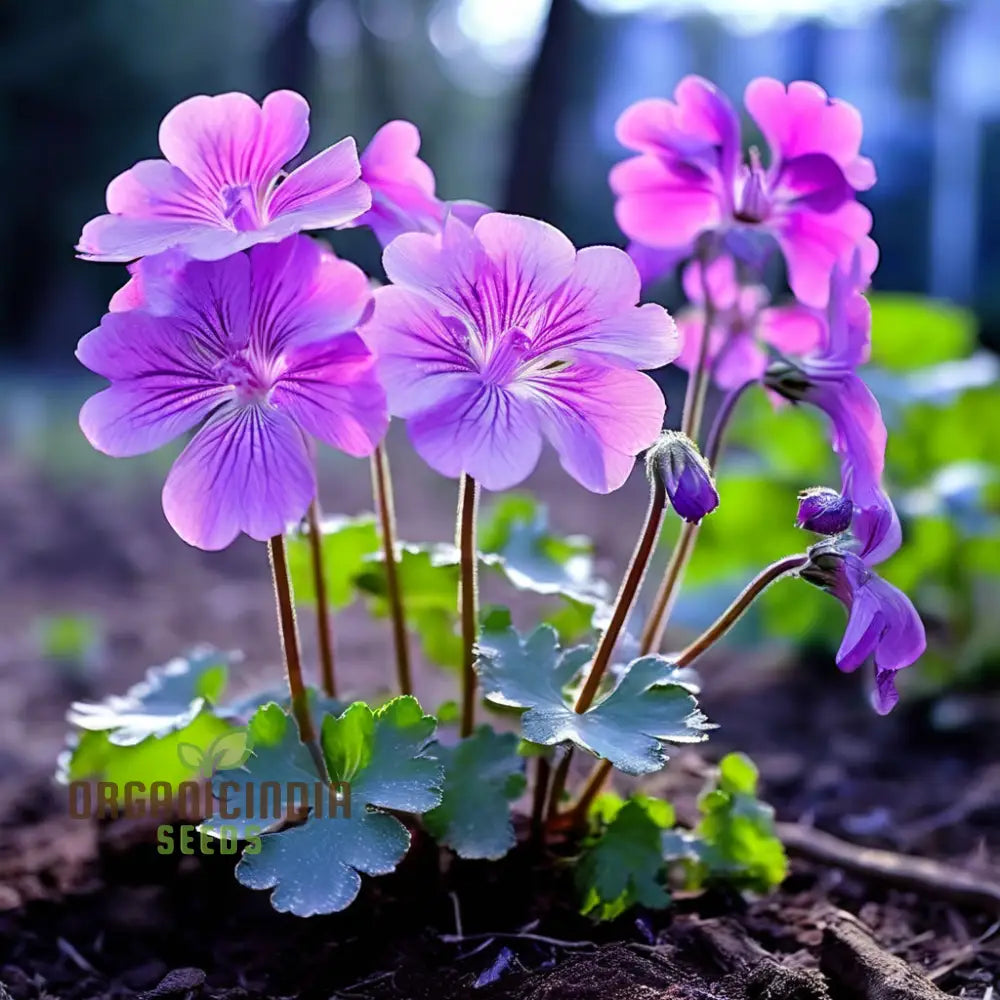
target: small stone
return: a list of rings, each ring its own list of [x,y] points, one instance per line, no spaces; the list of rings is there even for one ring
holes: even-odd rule
[[[206,974],[203,970],[196,968],[180,968],[171,971],[151,990],[141,995],[144,1000],[158,1000],[162,998],[172,997],[200,989],[206,979]]]

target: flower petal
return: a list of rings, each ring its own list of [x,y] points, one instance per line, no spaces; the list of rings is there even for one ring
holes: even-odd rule
[[[651,378],[638,372],[574,362],[560,369],[537,374],[519,382],[520,391],[529,393],[540,419],[543,432],[559,453],[563,468],[589,490],[600,493],[613,491],[622,485],[631,471],[637,454],[656,440],[662,427],[665,403],[661,390]]]
[[[640,293],[640,279],[634,264],[625,252],[614,247],[596,246],[579,250],[569,277],[555,296],[550,299],[531,332],[531,353],[536,356],[552,352],[581,352],[603,358],[611,363],[632,368],[653,369],[669,363],[678,354],[679,344],[675,326],[665,309],[653,303],[637,306]]]
[[[761,311],[758,321],[758,336],[784,355],[799,356],[808,355],[817,349],[823,341],[824,325],[814,311],[796,304],[769,308]]]
[[[229,93],[211,97],[203,95],[190,98],[173,108],[164,118],[159,131],[160,147],[166,159],[179,168],[207,193],[219,193],[225,188],[250,184],[261,194],[284,165],[301,151],[308,136],[309,107],[303,97],[291,91],[277,91],[267,96],[261,106],[245,93]]]
[[[615,164],[609,175],[609,182],[616,196],[615,217],[620,229],[631,239],[652,248],[687,248],[700,233],[721,224],[723,216],[723,197],[709,178],[690,171],[684,172],[650,155],[644,155]]]
[[[869,160],[859,156],[862,133],[862,119],[856,108],[840,100],[829,98],[822,88],[812,82],[794,81],[786,88],[779,80],[759,77],[748,84],[744,98],[747,109],[762,131],[771,149],[773,162],[784,161],[809,153],[825,153],[850,175],[848,179],[856,190],[864,190],[875,183],[874,169]]]
[[[386,432],[388,421],[384,391],[375,374],[374,357],[356,333],[346,333],[326,341],[310,343],[297,347],[286,355],[287,371],[272,391],[271,402],[289,415],[303,431],[348,454],[357,457],[369,456]]]
[[[390,412],[395,416],[407,418],[433,407],[445,398],[463,392],[468,383],[468,376],[475,371],[463,333],[452,318],[443,316],[420,294],[398,286],[392,285],[377,289],[374,295],[375,306],[372,318],[359,332],[377,356],[379,377],[386,390]]]
[[[372,306],[372,294],[368,280],[358,267],[337,257],[318,242],[303,235],[294,235],[276,244],[258,244],[248,253],[251,291],[252,343],[265,356],[276,356],[293,345],[329,338],[331,334],[352,330],[368,316]]]
[[[231,391],[212,376],[211,358],[202,358],[188,349],[188,339],[171,320],[139,312],[106,314],[100,326],[81,339],[76,357],[91,370],[113,380],[113,385],[87,400],[80,413],[80,428],[94,448],[120,458],[154,450],[191,428],[228,397]]]
[[[348,137],[323,151],[292,172],[273,192],[267,202],[266,211],[271,221],[266,229],[273,239],[279,239],[298,231],[333,228],[354,220],[371,207],[371,190],[361,179],[361,168],[354,139]]]
[[[197,433],[173,465],[163,489],[163,508],[168,521],[181,538],[198,549],[217,550],[228,546],[241,531],[262,542],[283,532],[287,524],[303,517],[316,491],[315,472],[302,434],[289,417],[272,407],[256,405],[242,407],[228,406],[216,412]]]
[[[485,382],[477,375],[470,374],[452,380],[450,384],[455,391],[436,406],[411,418],[408,424],[409,435],[416,450],[429,465],[443,475],[455,478],[465,472],[487,489],[498,491],[508,489],[522,482],[534,469],[541,451],[542,439],[531,401],[513,391]]]
[[[776,235],[788,266],[789,283],[797,299],[805,305],[821,308],[826,306],[829,295],[831,274],[838,263],[847,260],[871,229],[872,219],[869,210],[857,202],[848,202],[835,211],[825,214],[804,210],[792,210],[776,220]]]

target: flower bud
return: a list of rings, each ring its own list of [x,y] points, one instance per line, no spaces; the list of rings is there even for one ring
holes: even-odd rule
[[[695,524],[719,505],[719,498],[709,466],[696,445],[687,435],[674,431],[664,431],[648,451],[646,457],[647,474],[651,480],[662,485],[675,511],[685,520]]]
[[[799,503],[796,521],[796,526],[815,533],[828,536],[837,535],[847,530],[851,524],[854,508],[851,500],[832,489],[823,487],[814,487],[800,492],[798,496]]]
[[[794,403],[801,402],[806,396],[813,384],[805,372],[794,364],[786,360],[779,360],[771,363],[765,372],[763,380],[765,386]]]

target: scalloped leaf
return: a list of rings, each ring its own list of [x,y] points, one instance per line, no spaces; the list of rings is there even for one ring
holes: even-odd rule
[[[205,646],[148,671],[144,680],[130,688],[124,696],[113,695],[98,703],[74,702],[66,716],[70,723],[84,730],[107,733],[109,742],[116,746],[133,746],[151,737],[160,739],[189,725],[204,708],[218,702],[226,684],[229,666],[235,656]]]
[[[478,648],[477,668],[487,700],[509,707],[526,709],[521,721],[523,738],[548,746],[567,741],[609,761],[619,770],[636,776],[662,769],[668,758],[664,744],[703,742],[712,727],[698,708],[693,684],[670,661],[660,656],[646,656],[627,665],[614,688],[583,713],[577,713],[567,690],[593,657],[591,648],[579,647],[562,652],[554,629],[542,625],[523,641],[514,629],[482,636]]]
[[[497,734],[489,725],[481,725],[473,734],[452,747],[437,746],[434,753],[444,765],[445,773],[441,805],[423,816],[424,825],[435,839],[467,859],[498,859],[514,846],[515,836],[510,813],[510,803],[518,798],[525,787],[524,762],[518,753],[519,738],[513,733]]]
[[[362,874],[378,875],[390,873],[406,853],[411,837],[403,823],[378,808],[420,813],[432,809],[441,802],[442,767],[428,752],[436,721],[423,713],[417,701],[408,695],[390,701],[375,712],[362,702],[351,705],[340,717],[325,716],[322,728],[322,745],[332,780],[350,782],[349,816],[311,808],[304,824],[262,836],[259,853],[245,852],[235,871],[240,882],[253,889],[272,889],[271,902],[277,910],[303,916],[340,911],[352,902],[360,888]],[[270,705],[265,718],[269,748],[255,741],[249,771],[252,775],[256,761],[271,776],[300,772],[306,763],[291,720],[286,715],[281,726]]]
[[[637,903],[655,910],[669,906],[671,898],[665,886],[665,865],[661,842],[663,833],[675,824],[674,810],[668,803],[642,795],[636,795],[625,801],[612,794],[598,798],[591,815],[597,820],[598,832],[586,841],[575,871],[576,884],[582,900],[581,911],[602,920],[613,919]]]

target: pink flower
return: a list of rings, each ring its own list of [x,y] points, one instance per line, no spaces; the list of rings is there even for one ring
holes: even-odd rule
[[[855,200],[855,191],[868,189],[876,180],[872,162],[859,155],[862,130],[860,114],[849,104],[830,98],[816,84],[795,81],[786,89],[778,80],[759,78],[748,84],[744,101],[770,146],[770,161],[766,169],[753,148],[746,163],[741,156],[739,119],[727,98],[709,82],[694,75],[680,81],[672,101],[654,98],[637,102],[624,112],[616,125],[619,142],[640,154],[613,167],[609,181],[617,197],[616,216],[621,229],[638,245],[634,250],[647,276],[656,266],[658,257],[675,261],[690,255],[700,234],[716,233],[730,251],[740,256],[758,256],[751,242],[759,232],[774,238],[785,256],[792,290],[803,304],[825,306],[831,272],[838,262],[846,260],[871,227],[871,214]]]
[[[658,437],[664,414],[664,398],[654,381],[636,369],[652,369],[671,361],[677,351],[674,327],[666,311],[653,303],[637,307],[640,277],[626,253],[611,247],[591,247],[578,252],[564,235],[544,222],[493,212],[481,217],[472,230],[452,216],[438,235],[408,233],[391,242],[382,260],[393,285],[376,290],[374,316],[363,332],[376,351],[392,414],[406,419],[415,449],[436,471],[454,478],[465,472],[489,489],[502,490],[523,481],[536,466],[545,437],[556,447],[566,471],[593,492],[608,492],[622,485],[634,464],[634,456]]]
[[[732,257],[724,255],[714,259],[704,271],[699,261],[693,261],[684,269],[682,281],[686,296],[694,305],[681,311],[676,318],[681,341],[681,351],[675,363],[690,372],[698,363],[705,326],[705,293],[711,302],[712,322],[706,361],[715,383],[724,389],[733,389],[763,377],[769,362],[768,347],[793,356],[806,353],[818,347],[823,331],[822,321],[810,311],[796,306],[766,307],[769,300],[768,290],[759,284],[738,284],[735,263]]]
[[[294,233],[339,226],[359,216],[371,206],[371,192],[360,178],[361,170],[354,140],[347,138],[323,151],[287,175],[282,167],[301,152],[309,134],[307,101],[292,91],[277,91],[267,96],[261,106],[244,93],[192,97],[168,112],[159,129],[159,143],[165,159],[142,161],[112,180],[107,190],[107,213],[86,224],[77,248],[84,258],[105,261],[128,261],[178,247],[197,260],[217,260],[260,242],[277,242]]]
[[[350,223],[351,227],[369,225],[383,247],[404,232],[439,232],[446,217],[451,212],[470,226],[490,209],[486,206],[472,201],[444,202],[435,196],[436,183],[433,171],[418,155],[421,141],[419,130],[412,122],[399,120],[388,122],[378,130],[361,156],[361,177],[370,187],[372,194],[372,207],[364,215]]]
[[[371,294],[364,274],[306,237],[297,235],[275,245],[262,245],[217,262],[186,261],[176,252],[142,260],[113,312],[79,342],[77,358],[112,384],[83,404],[79,425],[94,448],[117,457],[150,452],[193,428],[200,427],[172,467],[163,490],[163,509],[174,530],[188,543],[212,551],[229,545],[241,531],[260,541],[281,533],[288,522],[302,518],[317,488],[309,438],[316,438],[355,457],[370,454],[388,426],[384,393],[375,376],[373,356],[355,331],[371,310]]]

